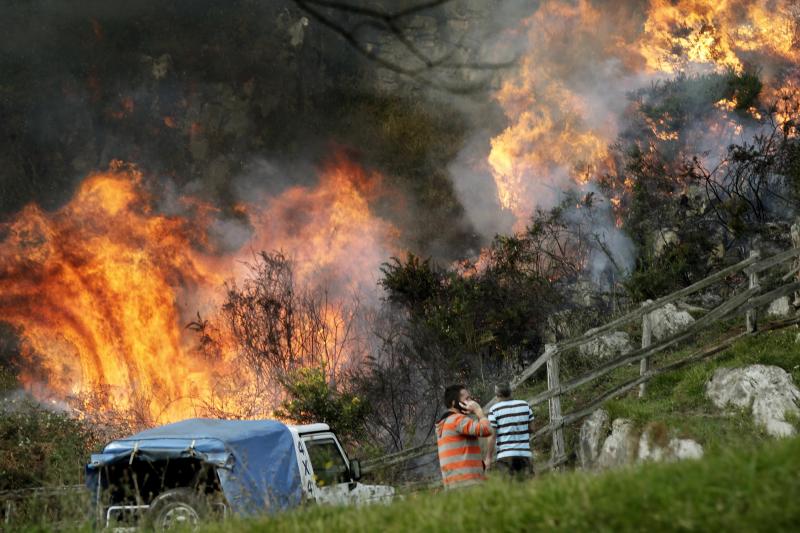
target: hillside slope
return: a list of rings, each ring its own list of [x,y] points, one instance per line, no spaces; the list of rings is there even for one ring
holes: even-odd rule
[[[450,493],[419,493],[395,504],[361,509],[317,508],[295,512],[277,518],[230,522],[206,527],[205,531],[349,531],[678,531],[786,531],[795,529],[800,520],[800,506],[794,505],[800,497],[800,438],[766,443],[761,446],[726,450],[702,460],[668,464],[649,464],[598,474],[575,472],[561,475],[553,474],[525,483],[511,484],[495,479],[483,487]]]

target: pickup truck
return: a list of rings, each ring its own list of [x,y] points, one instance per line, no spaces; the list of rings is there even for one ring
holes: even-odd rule
[[[372,502],[386,502],[394,498],[394,489],[388,486],[360,484],[360,461],[348,457],[336,436],[326,424],[288,425],[272,420],[236,420],[191,419],[155,428],[109,443],[100,454],[93,454],[86,468],[86,483],[93,496],[94,512],[98,527],[131,530],[142,525],[159,531],[193,528],[203,520],[232,514],[251,515],[276,512],[308,503],[357,505]]]

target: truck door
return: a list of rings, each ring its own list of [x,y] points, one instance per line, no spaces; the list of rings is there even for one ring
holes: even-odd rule
[[[322,434],[305,437],[303,439],[313,471],[313,477],[316,487],[314,494],[318,503],[335,504],[349,504],[352,498],[351,491],[355,487],[350,477],[349,462],[335,437],[331,434]]]

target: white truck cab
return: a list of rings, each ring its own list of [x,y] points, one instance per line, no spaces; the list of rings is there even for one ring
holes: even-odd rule
[[[305,503],[352,505],[391,501],[395,488],[361,484],[360,462],[348,458],[337,437],[327,424],[289,425],[273,420],[225,420],[196,418],[156,427],[105,445],[102,453],[93,454],[87,466],[87,486],[93,496],[93,508],[98,526],[121,531],[130,531],[142,525],[160,532],[178,526],[193,530],[205,519],[223,518],[232,512],[243,516],[282,511]]]
[[[391,501],[395,492],[394,487],[381,485],[365,485],[359,482],[361,476],[360,463],[356,460],[350,460],[338,439],[327,424],[302,425],[288,426],[294,438],[304,497],[308,501],[324,504],[343,505],[360,505],[368,503],[385,502]]]

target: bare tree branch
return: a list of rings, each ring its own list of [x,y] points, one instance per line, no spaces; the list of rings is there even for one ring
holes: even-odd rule
[[[510,67],[517,63],[516,57],[500,62],[466,61],[454,59],[461,43],[451,46],[449,50],[437,57],[432,57],[422,51],[405,32],[399,24],[399,20],[424,11],[434,9],[448,3],[453,0],[431,0],[394,12],[388,12],[378,9],[329,0],[295,0],[296,5],[316,21],[341,36],[356,52],[386,69],[426,85],[449,92],[464,94],[478,91],[485,88],[491,80],[492,76],[491,72]],[[419,66],[405,65],[393,60],[389,60],[373,48],[362,42],[357,35],[362,27],[369,27],[382,31],[396,39],[408,53],[409,60],[420,62]],[[440,71],[486,71],[488,74],[473,82],[454,83],[436,78]],[[354,26],[348,27],[336,18],[336,14],[363,17]]]

